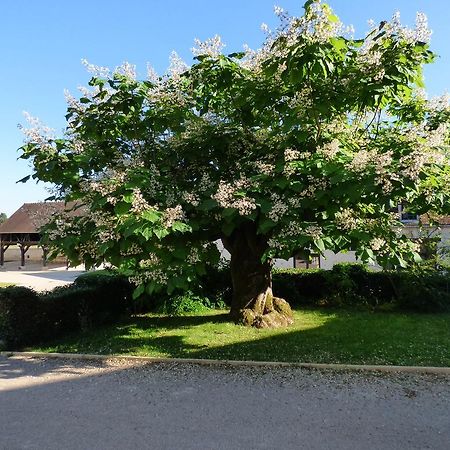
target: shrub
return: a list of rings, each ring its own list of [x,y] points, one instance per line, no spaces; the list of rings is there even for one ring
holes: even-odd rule
[[[450,310],[450,277],[441,274],[437,272],[430,272],[401,272],[395,275],[395,279],[394,283],[399,308],[406,310],[424,312],[437,312]]]
[[[157,310],[158,312],[172,316],[181,316],[187,314],[205,312],[211,308],[211,303],[208,298],[195,295],[191,292],[187,292],[184,294],[173,296],[159,306]]]
[[[43,317],[40,310],[38,301],[39,299],[38,294],[33,290],[23,287],[6,287],[0,289],[0,338],[3,342],[3,346],[8,348],[13,347],[27,343],[33,342],[40,338],[41,332],[43,325]]]
[[[79,289],[88,289],[96,295],[88,295],[88,291],[85,291],[85,300],[82,306],[86,311],[89,310],[92,317],[93,323],[102,323],[110,321],[118,317],[128,311],[135,311],[137,306],[132,299],[132,295],[134,287],[125,276],[109,271],[101,271],[97,272],[88,272],[78,277],[75,281],[73,287]]]
[[[274,270],[273,277],[273,290],[275,295],[284,298],[290,302],[292,306],[316,304],[319,300],[328,297],[329,293],[328,291],[329,287],[326,281],[327,272],[319,269],[280,269]]]
[[[115,311],[105,310],[105,305],[102,304],[102,293],[97,288],[90,286],[82,286],[72,285],[57,288],[50,292],[41,296],[42,307],[46,312],[49,325],[53,331],[53,336],[60,335],[65,332],[77,330],[85,330],[90,328],[95,325],[111,322],[113,318],[118,318],[121,314],[114,314]]]
[[[206,297],[210,300],[211,304],[218,308],[231,304],[232,294],[232,283],[229,262],[225,260],[221,260],[219,264],[209,266],[205,275],[200,278],[198,288],[193,290],[195,295]]]
[[[342,306],[361,306],[384,309],[397,309],[421,312],[437,312],[450,310],[450,278],[445,272],[429,271],[372,271],[359,264],[338,264],[330,271],[318,269],[286,269],[274,271],[273,280],[275,294],[284,297],[294,306],[312,305],[337,307]]]
[[[0,339],[7,348],[19,348],[24,345],[35,343],[64,334],[71,331],[84,330],[93,326],[115,322],[123,315],[131,311],[131,299],[132,287],[124,277],[103,274],[84,276],[72,285],[56,288],[50,292],[39,294],[29,289],[20,287],[12,287],[0,288]]]

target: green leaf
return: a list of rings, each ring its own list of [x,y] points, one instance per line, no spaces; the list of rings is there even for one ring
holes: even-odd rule
[[[203,201],[199,207],[203,210],[209,211],[210,210],[217,206],[217,202],[213,199],[207,199]]]
[[[270,230],[274,228],[277,224],[272,220],[268,218],[265,218],[261,220],[258,225],[258,233],[263,235],[267,233]]]
[[[133,300],[135,300],[141,296],[145,291],[145,285],[141,284],[142,285],[137,286],[133,292],[132,296]]]
[[[228,218],[232,216],[236,213],[236,210],[233,208],[224,208],[222,212],[222,215],[224,218]]]
[[[139,233],[147,240],[150,240],[153,235],[154,231],[152,228],[148,227],[142,227],[139,229]]]
[[[160,217],[160,213],[152,209],[147,209],[141,214],[142,218],[150,222],[154,223],[159,221]]]
[[[182,222],[176,221],[172,224],[172,226],[171,228],[176,231],[183,232],[181,233],[192,231],[192,229],[189,225]]]
[[[324,242],[322,239],[318,238],[319,239],[314,240],[314,243],[317,248],[320,252],[322,255],[325,251],[325,247]]]
[[[123,215],[128,213],[130,209],[130,205],[128,203],[124,202],[120,201],[122,202],[119,202],[115,205],[114,210],[117,215]]]
[[[157,229],[153,230],[153,232],[160,240],[167,236],[169,233],[169,231],[165,229],[161,228],[159,229]]]

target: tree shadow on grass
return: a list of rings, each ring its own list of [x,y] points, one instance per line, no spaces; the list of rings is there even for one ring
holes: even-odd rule
[[[71,353],[88,353],[160,356],[182,358],[332,363],[420,365],[431,365],[450,366],[450,314],[430,315],[391,313],[371,313],[367,311],[310,310],[290,328],[274,330],[252,330],[225,325],[230,322],[228,313],[171,317],[157,315],[147,316],[136,316],[117,325],[92,330],[82,334],[73,334],[40,347],[47,350]]]
[[[141,336],[118,334],[112,337],[112,347],[128,353],[145,352],[179,358],[213,359],[334,363],[416,365],[431,365],[450,366],[450,314],[432,317],[428,315],[411,314],[334,311],[318,325],[302,329],[256,330],[245,340],[227,343],[222,331],[211,332],[213,336],[208,345],[198,344],[191,340],[189,334]],[[170,332],[181,328],[186,329],[210,323],[223,323],[229,321],[229,315],[224,315],[210,317],[194,316],[171,318],[145,317],[138,327],[150,326]]]
[[[125,322],[128,323],[135,324],[144,329],[149,328],[159,328],[163,327],[167,329],[187,328],[202,325],[209,323],[214,324],[229,322],[230,318],[229,314],[224,313],[222,314],[200,315],[172,316],[161,315],[147,316],[142,316],[138,315]]]

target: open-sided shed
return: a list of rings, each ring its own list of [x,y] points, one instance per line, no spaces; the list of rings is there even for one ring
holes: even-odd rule
[[[18,245],[21,256],[21,266],[25,266],[25,256],[30,247],[34,245],[40,245],[41,234],[40,229],[49,221],[53,214],[64,211],[67,205],[63,202],[42,202],[38,203],[25,203],[2,224],[0,226],[0,265],[4,266],[4,256],[7,249],[12,245]],[[43,247],[43,264],[46,265],[47,252],[47,248]]]

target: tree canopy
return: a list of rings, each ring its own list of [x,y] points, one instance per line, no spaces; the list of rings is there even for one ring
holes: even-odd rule
[[[266,37],[261,49],[225,54],[219,36],[197,44],[194,63],[189,68],[173,53],[169,71],[160,77],[150,70],[147,80],[137,80],[132,66],[127,64],[110,73],[99,67],[80,99],[69,97],[66,134],[59,138],[31,129],[25,130],[28,140],[22,148],[22,158],[33,160],[33,178],[56,184],[58,196],[85,206],[87,214],[53,222],[48,235],[52,243],[74,260],[93,265],[108,260],[138,283],[137,294],[162,288],[185,289],[220,256],[214,241],[220,239],[236,261],[253,256],[254,263],[235,266],[234,286],[238,310],[251,309],[257,293],[236,294],[251,278],[250,272],[242,283],[236,281],[237,272],[248,272],[258,264],[267,266],[274,257],[286,258],[300,251],[308,253],[354,249],[361,260],[404,267],[417,256],[417,244],[407,238],[393,209],[402,202],[412,213],[443,212],[448,206],[450,179],[448,122],[450,113],[447,97],[426,100],[422,69],[436,57],[429,49],[430,34],[424,15],[418,14],[415,30],[402,26],[397,13],[392,20],[373,25],[364,38],[356,39],[326,4],[310,0],[305,3],[303,17],[293,17],[276,7],[281,25],[273,32],[264,27]]]

